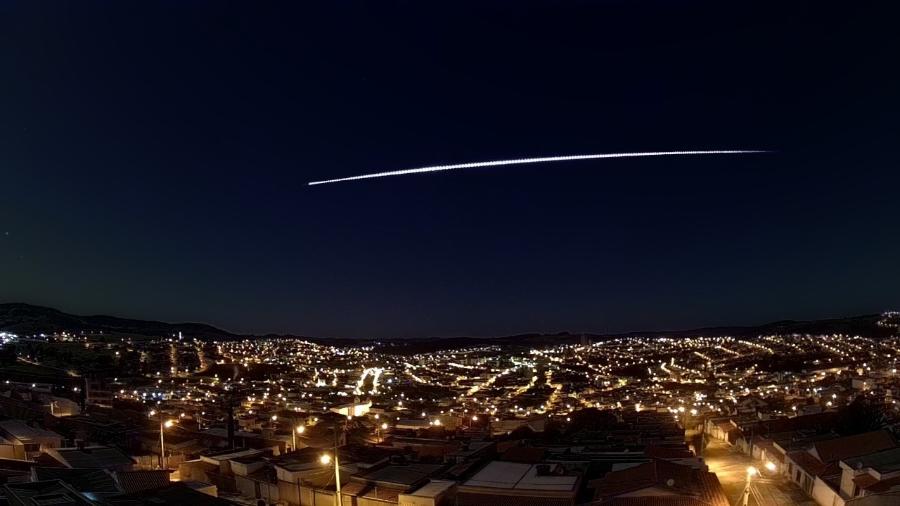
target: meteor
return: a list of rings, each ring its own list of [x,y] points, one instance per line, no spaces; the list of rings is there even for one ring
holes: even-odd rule
[[[485,167],[571,161],[616,158],[629,158],[675,156],[752,154],[767,153],[767,150],[693,150],[685,151],[630,152],[542,157],[476,162],[434,166],[397,170],[366,174],[326,180],[308,182],[309,186],[358,180],[452,170]]]

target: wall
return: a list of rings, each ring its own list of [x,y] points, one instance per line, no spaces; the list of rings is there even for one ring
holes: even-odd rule
[[[836,491],[835,491],[821,479],[817,477],[815,480],[813,487],[812,494],[813,499],[821,506],[844,506],[844,501]]]

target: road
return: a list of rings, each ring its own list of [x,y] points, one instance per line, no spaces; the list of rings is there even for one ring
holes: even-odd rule
[[[761,467],[759,462],[755,462],[748,456],[720,441],[712,440],[703,453],[703,457],[709,467],[710,471],[716,473],[725,493],[732,505],[740,505],[746,481],[748,466]],[[797,487],[781,476],[759,475],[752,480],[752,492],[748,505],[753,506],[816,506],[815,502]]]

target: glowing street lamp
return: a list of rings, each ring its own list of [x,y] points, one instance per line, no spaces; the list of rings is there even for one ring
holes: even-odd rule
[[[384,422],[379,425],[376,425],[375,432],[376,430],[376,436],[380,442],[384,442],[385,436],[384,438],[384,433],[389,427],[388,422]]]
[[[159,427],[160,449],[160,464],[162,469],[167,469],[167,461],[165,451],[165,442],[164,435],[165,429],[173,427],[177,421],[170,419],[164,420],[161,413],[159,413],[159,420],[160,424]],[[156,410],[151,410],[149,414],[151,417],[157,414]]]
[[[334,457],[333,457],[327,453],[323,453],[320,457],[319,460],[322,465],[329,465],[333,460],[335,469],[335,486],[336,496],[335,504],[338,506],[342,506],[339,463],[337,452],[337,447],[335,447]]]
[[[305,426],[301,425],[298,425],[292,432],[292,448],[295,452],[297,449],[297,434],[301,434],[305,433]]]
[[[753,466],[748,466],[746,474],[746,483],[743,495],[743,500],[742,502],[743,506],[748,506],[750,492],[751,482],[752,478],[758,474],[758,469]]]

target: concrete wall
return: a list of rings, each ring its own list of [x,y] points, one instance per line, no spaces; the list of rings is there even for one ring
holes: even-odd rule
[[[844,506],[844,499],[841,498],[840,495],[821,479],[816,477],[813,487],[812,494],[813,499],[821,506]]]

